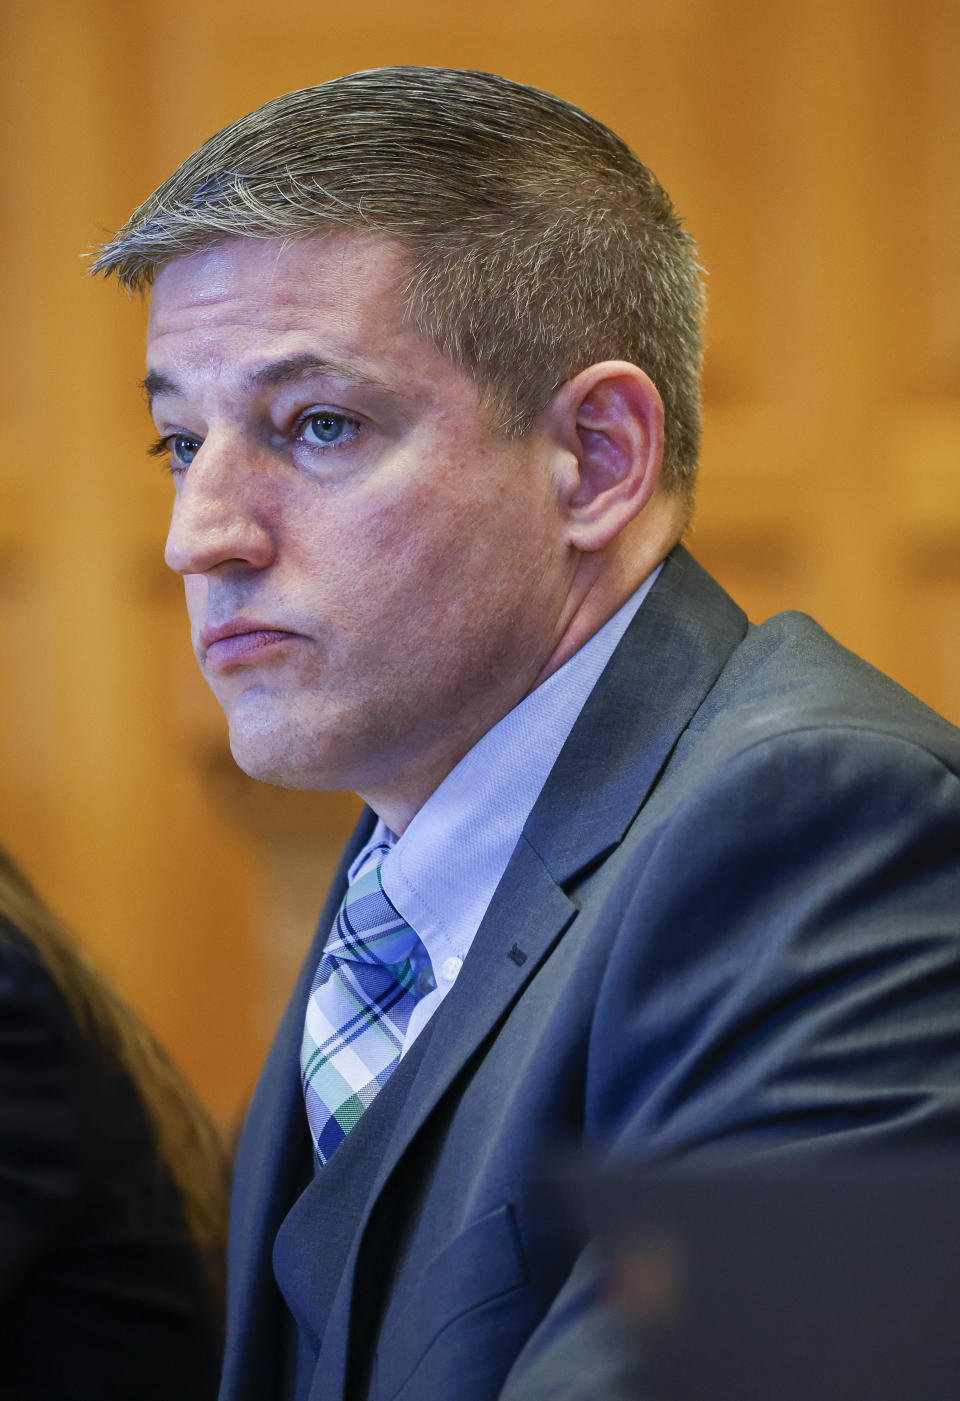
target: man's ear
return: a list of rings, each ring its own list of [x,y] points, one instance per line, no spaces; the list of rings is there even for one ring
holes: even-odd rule
[[[564,451],[560,477],[560,505],[566,517],[569,543],[583,552],[599,551],[611,542],[647,504],[658,482],[663,450],[663,404],[655,385],[641,369],[626,361],[607,361],[592,365],[559,387],[548,409],[555,434]]]

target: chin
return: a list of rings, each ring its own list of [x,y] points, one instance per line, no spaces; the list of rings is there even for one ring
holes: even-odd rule
[[[323,764],[323,756],[306,748],[302,730],[283,726],[273,730],[259,728],[252,733],[244,727],[230,726],[230,747],[235,762],[250,778],[280,787],[310,791],[326,791],[350,785],[339,781],[329,772],[330,764]]]
[[[305,770],[300,756],[287,744],[270,741],[271,736],[259,735],[255,738],[242,734],[237,736],[231,727],[230,748],[235,762],[248,776],[259,781],[287,788],[310,788],[314,786]]]

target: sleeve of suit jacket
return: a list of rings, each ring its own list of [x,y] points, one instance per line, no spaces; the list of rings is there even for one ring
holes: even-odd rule
[[[627,868],[610,899],[620,903],[619,924],[596,1005],[586,1085],[585,1144],[612,1158],[827,1153],[861,1149],[932,1148],[960,1142],[960,779],[948,760],[900,737],[839,725],[796,730],[737,748],[666,810],[663,822],[643,844],[643,869]],[[587,1254],[579,1263],[510,1371],[501,1401],[595,1401],[619,1396],[617,1348],[598,1298],[598,1273]]]

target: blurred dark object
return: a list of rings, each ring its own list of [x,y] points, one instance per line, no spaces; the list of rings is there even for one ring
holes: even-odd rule
[[[642,1357],[636,1393],[646,1401],[953,1401],[960,1395],[960,1167],[953,1162],[893,1162],[783,1170],[750,1168],[595,1176],[588,1188],[587,1216],[605,1257],[608,1296]]]
[[[154,1037],[92,966],[0,849],[0,1396],[9,1401],[213,1401],[217,1391],[222,1327],[222,1283],[227,1187],[226,1157],[206,1114]]]

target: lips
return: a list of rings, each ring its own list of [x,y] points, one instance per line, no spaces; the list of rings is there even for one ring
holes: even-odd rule
[[[216,627],[206,627],[201,631],[198,641],[198,652],[202,664],[219,669],[260,660],[269,652],[284,644],[299,639],[301,634],[268,623],[245,619],[235,619]]]

